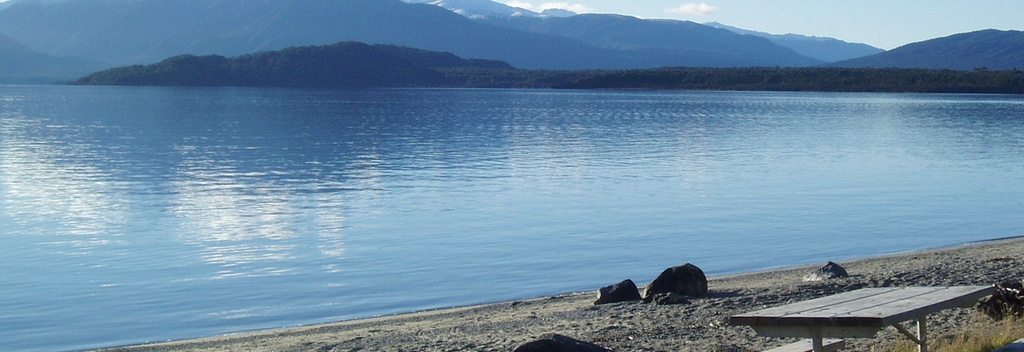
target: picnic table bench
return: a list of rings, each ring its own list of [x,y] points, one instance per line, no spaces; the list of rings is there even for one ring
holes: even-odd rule
[[[972,306],[979,299],[996,292],[993,286],[953,286],[949,287],[908,287],[868,288],[733,316],[729,320],[730,325],[744,325],[752,327],[758,335],[772,337],[791,337],[810,338],[813,352],[824,351],[823,338],[871,338],[885,326],[892,326],[917,344],[920,352],[928,352],[927,326],[926,315],[950,308]],[[912,320],[918,321],[916,334],[910,332],[900,323]]]

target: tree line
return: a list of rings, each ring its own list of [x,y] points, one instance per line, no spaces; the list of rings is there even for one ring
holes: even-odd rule
[[[992,71],[984,69],[969,71],[881,68],[851,68],[814,67],[810,68],[671,68],[598,72],[555,86],[559,88],[588,89],[655,89],[702,90],[785,91],[854,92],[911,92],[934,93],[987,93],[1024,94],[1024,72],[1017,70],[1004,70]]]
[[[152,65],[137,65],[101,71],[80,79],[76,84],[108,85],[285,87],[316,88],[426,87],[604,89],[791,91],[859,92],[993,93],[1024,94],[1024,73],[1018,70],[994,70],[980,69],[968,71],[919,69],[814,67],[796,68],[767,67],[753,68],[664,68],[654,69],[565,71],[516,69],[504,62],[483,60],[467,60],[451,54],[393,46],[347,42],[324,46],[298,47],[235,57],[181,55]]]

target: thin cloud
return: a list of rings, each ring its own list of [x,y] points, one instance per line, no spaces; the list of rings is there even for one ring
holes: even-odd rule
[[[510,1],[506,1],[505,4],[512,7],[516,7],[528,10],[539,12],[550,9],[560,9],[567,10],[579,13],[593,12],[594,9],[582,4],[562,2],[552,2],[535,5],[531,3],[515,0]]]
[[[673,8],[669,8],[664,11],[670,13],[674,13],[688,15],[707,16],[712,14],[720,10],[720,8],[715,6],[710,5],[706,3],[689,3]]]
[[[514,0],[512,1],[506,1],[505,4],[506,5],[513,7],[529,10],[533,10],[535,6],[533,4],[525,2]]]

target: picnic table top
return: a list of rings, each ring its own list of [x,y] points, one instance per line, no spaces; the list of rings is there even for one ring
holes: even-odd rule
[[[746,325],[754,327],[850,327],[879,328],[910,320],[917,319],[938,311],[955,307],[973,305],[979,299],[995,292],[995,288],[991,286],[949,286],[947,287],[902,287],[866,288],[825,297],[747,313],[731,317],[729,321],[731,325]]]

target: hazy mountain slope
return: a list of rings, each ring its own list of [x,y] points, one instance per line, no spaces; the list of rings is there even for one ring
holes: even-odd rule
[[[454,53],[463,57],[505,60],[517,67],[563,69],[645,67],[665,66],[676,62],[673,56],[651,53],[641,55],[598,48],[564,37],[522,32],[502,27],[480,24],[437,6],[422,4],[406,4],[397,0],[77,0],[48,5],[33,0],[19,0],[0,13],[0,31],[39,51],[56,55],[73,55],[120,64],[145,63],[184,53],[203,55],[212,54],[231,56],[303,45],[321,45],[345,41],[392,44]]]
[[[57,56],[78,56],[118,64],[146,63],[181,54],[234,56],[259,51],[276,50],[291,46],[322,45],[344,41],[392,44],[453,53],[463,57],[503,60],[521,68],[575,69],[602,68],[606,69],[684,66],[808,65],[815,62],[778,47],[723,31],[702,27],[698,31],[719,31],[710,35],[678,32],[680,28],[700,25],[675,21],[642,21],[622,16],[574,16],[527,31],[477,22],[437,6],[425,4],[407,4],[398,0],[73,0],[47,5],[37,0],[15,0],[14,4],[0,12],[0,31],[38,51]],[[638,45],[625,45],[631,38],[641,38]],[[582,31],[570,27],[583,26]],[[662,35],[659,31],[675,33]]]
[[[838,62],[833,65],[839,67],[916,68],[966,70],[985,68],[994,70],[1013,69],[1024,69],[1024,32],[1016,31],[984,30],[959,34],[910,44],[879,54],[867,57]]]
[[[852,43],[833,38],[788,34],[780,35],[743,29],[714,22],[704,24],[709,26],[728,30],[738,34],[758,36],[765,38],[779,45],[792,49],[802,55],[826,62],[834,62],[872,55],[884,52],[883,49],[860,43]]]
[[[537,12],[522,8],[510,6],[499,2],[488,0],[401,0],[407,3],[412,3],[429,4],[441,7],[473,19],[488,18],[519,17],[523,16],[528,17],[568,17],[577,15],[578,14],[569,10],[557,8],[549,8],[541,12]]]
[[[215,2],[187,0],[167,1],[78,0],[49,4],[31,0],[16,0],[14,5],[0,12],[0,30],[36,50],[54,55],[75,55],[97,60],[121,64],[153,60],[190,51],[207,36],[221,35],[229,28],[242,26],[258,18],[253,8],[240,7],[245,1],[228,0],[222,3],[233,3],[228,7],[237,9],[238,17],[247,17],[233,24]]]
[[[536,33],[565,36],[602,48],[666,54],[683,55],[688,60],[676,62],[675,66],[699,66],[722,67],[747,66],[806,66],[819,64],[820,61],[798,54],[792,50],[775,44],[764,38],[739,35],[723,29],[718,29],[687,21],[659,20],[645,20],[629,16],[596,14],[585,14],[563,18],[542,18],[512,17],[478,20],[478,21]]]
[[[42,83],[71,80],[89,72],[102,68],[104,65],[98,63],[76,58],[65,58],[49,56],[32,50],[0,33],[0,83]]]
[[[536,17],[541,16],[541,14],[525,9],[514,7],[488,0],[402,0],[407,3],[418,3],[435,5],[449,10],[469,18],[480,17],[504,17],[523,16]]]

